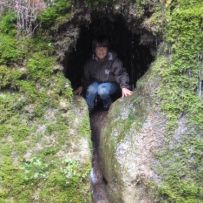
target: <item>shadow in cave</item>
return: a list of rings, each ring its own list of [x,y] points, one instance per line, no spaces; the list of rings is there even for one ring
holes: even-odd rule
[[[63,61],[64,71],[65,76],[71,81],[71,83],[74,90],[81,85],[80,81],[83,74],[83,68],[85,63],[92,56],[92,41],[101,35],[107,37],[110,43],[110,49],[116,52],[118,56],[122,61],[130,77],[130,85],[133,90],[136,86],[136,82],[140,77],[144,75],[153,60],[156,53],[156,45],[157,43],[155,38],[152,34],[145,30],[138,29],[136,32],[132,32],[125,18],[120,14],[110,14],[95,12],[91,14],[91,23],[81,23],[79,36],[75,47],[65,53],[65,57]],[[105,187],[108,183],[104,181],[100,165],[99,166],[100,160],[98,148],[99,148],[100,131],[103,125],[107,112],[103,111],[96,111],[94,114],[90,115],[90,119],[92,131],[93,151],[91,179],[93,194],[93,202],[96,203],[100,202],[109,203]]]

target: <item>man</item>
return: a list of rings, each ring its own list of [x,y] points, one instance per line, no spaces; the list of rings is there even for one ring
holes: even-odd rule
[[[84,76],[82,82],[82,86],[81,86],[75,90],[75,93],[79,95],[81,94],[84,88],[87,88],[85,97],[90,111],[94,110],[95,104],[95,98],[99,95],[102,101],[103,106],[104,110],[108,110],[112,102],[111,99],[111,95],[118,91],[120,86],[122,93],[122,97],[129,96],[133,93],[130,89],[129,82],[129,77],[120,59],[116,55],[115,53],[109,51],[109,45],[107,40],[103,38],[93,41],[93,47],[94,53],[91,59],[85,64],[84,69]]]

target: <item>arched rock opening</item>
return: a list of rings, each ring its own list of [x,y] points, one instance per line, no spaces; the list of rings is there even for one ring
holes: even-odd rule
[[[80,80],[83,73],[83,69],[84,65],[87,60],[92,54],[92,40],[102,35],[107,36],[110,42],[110,49],[116,52],[118,56],[123,62],[124,66],[129,74],[131,83],[132,89],[136,86],[136,82],[147,70],[149,66],[154,59],[156,53],[157,41],[153,34],[144,29],[138,28],[136,31],[134,28],[132,32],[130,25],[125,17],[121,14],[105,13],[96,11],[91,13],[91,21],[85,23],[81,21],[80,28],[80,32],[75,47],[67,51],[63,60],[64,72],[65,75],[71,82],[73,89],[77,88],[80,84]]]

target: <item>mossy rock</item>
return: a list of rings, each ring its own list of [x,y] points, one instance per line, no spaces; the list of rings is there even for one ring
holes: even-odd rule
[[[37,117],[31,117],[33,122],[29,122],[31,110],[26,112],[23,107],[19,107],[16,101],[21,99],[22,95],[18,93],[11,95],[8,93],[1,93],[1,110],[2,114],[0,131],[1,159],[0,163],[1,167],[0,173],[1,181],[1,201],[29,202],[35,201],[42,202],[49,200],[49,202],[90,202],[90,194],[89,175],[91,167],[90,140],[90,130],[87,110],[84,101],[79,101],[80,106],[73,103],[69,104],[69,110],[51,108],[44,110],[42,116]],[[78,111],[80,111],[80,117],[82,114],[83,119],[78,120],[76,116]]]
[[[53,45],[49,37],[42,39],[38,36],[31,38],[23,37],[17,40],[15,35],[8,33],[4,33],[2,38],[0,60],[3,65],[0,66],[0,77],[1,81],[0,90],[0,109],[1,113],[0,126],[0,202],[69,202],[82,203],[91,201],[91,196],[89,176],[91,168],[91,145],[89,120],[89,116],[87,106],[82,98],[73,98],[73,94],[70,82],[64,75],[60,66],[57,62],[53,50]]]
[[[138,81],[137,90],[131,98],[121,99],[115,102],[110,110],[101,133],[101,142],[100,151],[102,162],[102,166],[105,180],[108,182],[107,189],[111,202],[173,202],[201,202],[203,199],[202,192],[203,186],[201,181],[202,177],[201,173],[202,169],[201,153],[202,149],[202,131],[199,131],[188,119],[187,115],[183,115],[175,121],[177,125],[173,129],[173,134],[170,128],[170,120],[162,111],[160,105],[160,98],[157,96],[160,88],[161,80],[160,76],[155,74],[154,68],[161,65],[164,66],[166,60],[160,58],[141,80]],[[192,188],[187,186],[192,184]]]

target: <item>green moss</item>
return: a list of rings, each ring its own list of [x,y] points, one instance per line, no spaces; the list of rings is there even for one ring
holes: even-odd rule
[[[88,115],[87,117],[84,117],[82,123],[82,127],[81,125],[79,130],[82,136],[83,135],[85,137],[89,137],[90,133],[91,135],[90,127],[90,123]]]
[[[19,49],[19,46],[21,46],[14,37],[8,36],[10,35],[0,34],[0,64],[10,64],[16,62],[22,61],[22,60],[24,56],[24,51],[21,49]]]
[[[72,202],[90,202],[89,190],[86,186],[89,179],[90,166],[80,166],[79,162],[72,160],[64,160],[64,162],[56,162],[40,158],[41,157],[33,157],[30,161],[22,162],[21,166],[16,168],[12,163],[13,161],[5,157],[0,163],[1,169],[0,173],[1,183],[3,187],[0,191],[0,198],[5,201],[11,198],[15,201],[19,202],[27,202],[34,201],[33,193],[42,182],[43,186],[39,192],[39,201],[43,202],[48,200],[50,202],[63,202],[69,200]],[[83,198],[85,194],[86,198]]]
[[[110,111],[108,115],[108,121],[112,121],[104,128],[105,132],[101,132],[106,135],[107,135],[102,142],[102,146],[108,145],[108,148],[111,152],[108,152],[104,152],[106,153],[106,157],[108,157],[108,154],[113,154],[112,151],[116,150],[117,146],[124,141],[127,137],[130,139],[129,137],[133,136],[129,129],[133,129],[134,133],[140,130],[141,127],[145,118],[145,112],[143,109],[142,102],[140,102],[144,99],[141,97],[128,97],[130,98],[126,98],[125,103],[118,101],[117,100],[113,107]],[[122,114],[120,111],[122,108]],[[128,110],[131,109],[130,111]],[[105,150],[107,149],[106,147]]]
[[[203,199],[203,190],[202,179],[203,177],[201,161],[201,155],[203,143],[201,139],[198,139],[189,134],[185,136],[191,136],[189,137],[185,137],[178,145],[171,149],[166,149],[163,153],[159,158],[160,162],[159,171],[162,175],[163,179],[163,183],[159,186],[158,190],[165,201],[162,202],[201,202]]]
[[[28,78],[33,80],[36,81],[43,83],[47,81],[50,77],[53,72],[53,68],[54,62],[53,58],[48,58],[40,52],[38,53],[34,53],[32,57],[28,60],[27,66],[28,72]]]
[[[47,27],[52,25],[56,22],[54,21],[60,20],[58,19],[63,17],[61,16],[67,15],[68,12],[69,14],[71,7],[71,1],[63,0],[56,0],[50,7],[40,14],[39,19],[41,22],[43,26]]]
[[[84,191],[82,190],[85,184],[84,179],[86,182],[89,172],[89,166],[87,171],[85,170],[83,165],[83,171],[81,171],[81,167],[77,161],[71,160],[66,160],[58,166],[54,165],[53,162],[49,164],[43,163],[45,162],[38,158],[34,158],[30,162],[24,163],[24,169],[26,172],[26,181],[33,182],[44,180],[44,186],[39,193],[39,197],[40,201],[61,202],[69,200],[71,202],[86,202],[83,195],[88,192],[88,190]]]
[[[0,171],[1,185],[4,186],[4,194],[2,194],[6,197],[11,193],[16,195],[20,193],[23,189],[23,174],[22,174],[20,169],[15,167],[13,164],[13,161],[9,158],[4,157],[3,161],[0,164],[1,169]],[[6,199],[5,197],[4,201]]]
[[[27,38],[28,42],[28,50],[31,54],[31,58],[33,53],[41,53],[41,56],[53,56],[54,52],[54,48],[53,44],[49,35],[45,35],[45,33],[41,33],[40,31],[32,38]]]
[[[78,126],[74,127],[74,135],[70,133],[70,128],[76,117],[73,111],[76,107],[72,101],[73,93],[70,83],[64,75],[57,63],[53,43],[50,35],[47,34],[47,30],[40,29],[36,35],[31,38],[20,36],[16,39],[15,20],[15,16],[9,14],[0,20],[0,78],[1,82],[0,87],[0,113],[1,111],[0,123],[0,202],[54,202],[73,202],[77,203],[81,202],[90,202],[89,174],[91,169],[91,160],[87,158],[87,163],[83,164],[75,160],[74,157],[78,158],[79,148],[73,153],[72,148],[76,147],[75,143],[83,141],[85,135],[86,139],[90,140],[90,135],[89,122],[87,116],[84,120],[84,123],[79,120],[78,124],[83,127],[81,131]],[[39,17],[43,26],[58,24],[70,17],[70,10],[71,6],[70,1],[58,0]],[[68,160],[64,157],[68,156]]]
[[[29,101],[34,101],[39,100],[36,98],[42,98],[40,97],[44,96],[43,99],[45,96],[45,94],[38,92],[37,88],[36,87],[35,83],[34,83],[30,81],[19,81],[18,84],[20,93],[21,92],[27,94],[27,99],[31,100]]]
[[[9,68],[4,66],[0,66],[0,81],[1,79],[0,89],[14,89],[14,90],[18,88],[17,84],[17,80],[18,81],[25,76],[25,73],[24,72],[19,70],[16,68]]]
[[[53,97],[54,98],[58,98],[62,96],[63,96],[70,101],[72,101],[73,95],[72,87],[71,86],[70,81],[65,78],[63,73],[62,72],[58,72],[52,76],[51,77],[49,81],[47,81],[47,84],[52,91],[50,93]]]
[[[8,34],[13,35],[15,36],[16,32],[15,27],[16,16],[14,12],[8,11],[5,15],[1,16],[0,23],[0,32],[3,33],[4,33]]]
[[[20,95],[18,94],[12,93],[14,94],[5,93],[4,94],[0,94],[0,108],[1,114],[0,123],[2,124],[14,116],[17,120],[19,118],[18,115],[17,111],[19,107],[18,104],[19,101],[20,103]]]
[[[201,75],[203,60],[202,62],[203,38],[202,28],[203,10],[203,6],[202,1],[195,0],[193,1],[183,1],[173,2],[173,9],[166,15],[167,24],[165,36],[165,46],[162,47],[162,54],[159,54],[154,68],[162,80],[158,95],[161,100],[161,107],[168,120],[168,126],[165,146],[163,146],[162,152],[156,157],[159,161],[158,166],[154,168],[162,178],[161,184],[156,188],[160,202],[183,202],[187,203],[192,202],[203,202],[203,186],[202,182],[203,174],[202,156],[203,144],[202,136],[203,122],[203,107],[202,99],[198,95],[198,82],[203,79]],[[182,116],[187,119],[187,131],[178,138],[174,138],[174,130],[177,128],[178,122]],[[175,143],[173,139],[177,139]]]
[[[65,112],[56,109],[59,99],[63,98],[68,103],[70,98],[70,94],[67,98],[67,81],[60,75],[56,74],[53,80],[56,84],[56,90],[54,90],[55,94],[61,94],[61,97],[50,97],[55,100],[51,105],[46,94],[46,85],[44,91],[38,91],[35,83],[29,80],[18,80],[19,91],[12,93],[6,91],[0,95],[1,102],[0,103],[1,116],[0,135],[0,152],[1,156],[0,163],[0,178],[1,182],[0,193],[0,201],[5,202],[13,201],[16,202],[31,202],[35,201],[35,194],[39,197],[39,201],[44,202],[67,202],[90,202],[89,181],[89,174],[91,166],[88,164],[83,166],[78,162],[71,159],[67,161],[60,159],[57,154],[65,144],[68,149],[73,141],[73,137],[69,136],[69,128],[71,121],[74,117],[68,118],[61,115]],[[32,157],[26,161],[23,157],[31,149]],[[48,111],[54,115],[52,117],[45,119],[44,114]],[[46,126],[44,130],[38,130],[42,126]],[[38,145],[43,145],[43,149],[37,148]],[[52,141],[49,147],[50,137]],[[54,109],[49,108],[53,105]],[[36,190],[40,187],[40,191]]]
[[[7,143],[4,143],[4,144],[1,148],[0,150],[2,155],[5,156],[10,156],[10,155],[12,152],[12,145]],[[2,160],[3,162],[3,159]]]
[[[172,55],[172,59],[168,63],[168,68],[163,69],[157,68],[158,72],[162,75],[163,81],[162,86],[160,90],[160,95],[162,99],[162,108],[167,114],[170,118],[174,118],[174,124],[177,117],[181,112],[187,113],[194,124],[199,125],[199,128],[203,129],[202,102],[198,96],[198,83],[201,79],[202,65],[202,57],[203,43],[202,45],[203,36],[201,28],[203,5],[197,1],[193,5],[192,7],[186,6],[186,4],[181,1],[181,6],[183,3],[183,8],[175,9],[169,18],[167,29],[166,38],[167,43],[171,44],[170,51]],[[167,83],[168,89],[164,88]]]

